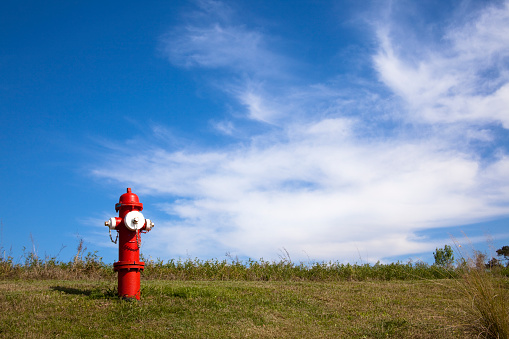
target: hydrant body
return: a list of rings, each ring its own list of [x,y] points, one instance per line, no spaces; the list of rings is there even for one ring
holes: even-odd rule
[[[130,188],[127,188],[127,192],[120,196],[119,203],[115,205],[115,210],[119,213],[119,217],[112,218],[105,222],[105,226],[109,226],[111,238],[111,229],[118,230],[119,250],[119,261],[114,263],[114,271],[118,272],[118,296],[125,299],[140,299],[140,279],[141,271],[144,269],[145,263],[140,261],[141,233],[145,233],[151,230],[154,225],[150,219],[145,219],[142,213],[143,205],[136,194],[132,193]]]

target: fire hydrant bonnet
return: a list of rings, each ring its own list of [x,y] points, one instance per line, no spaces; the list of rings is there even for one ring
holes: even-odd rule
[[[120,202],[115,205],[115,210],[118,212],[121,207],[125,207],[131,210],[135,209],[139,211],[143,211],[143,204],[139,202],[139,198],[136,194],[132,193],[130,188],[128,188],[126,193],[122,194],[120,197],[119,201]]]

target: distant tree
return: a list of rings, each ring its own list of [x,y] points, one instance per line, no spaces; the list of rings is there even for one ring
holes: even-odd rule
[[[500,260],[504,260],[509,261],[509,251],[509,246],[503,246],[503,247],[497,250],[496,249],[497,254],[499,257],[503,256],[503,259]],[[507,265],[509,265],[509,262],[508,263]]]
[[[488,261],[486,265],[485,264],[486,268],[490,269],[496,267],[500,267],[502,266],[499,259],[492,257],[492,259]]]
[[[503,247],[497,250],[496,251],[498,256],[503,256],[505,260],[508,260],[509,258],[509,246],[503,246]]]
[[[445,245],[444,248],[436,248],[436,252],[433,253],[435,261],[434,265],[445,267],[450,267],[454,262],[454,257],[452,248],[449,245]]]

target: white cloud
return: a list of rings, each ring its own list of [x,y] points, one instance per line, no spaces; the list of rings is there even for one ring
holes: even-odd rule
[[[492,6],[487,8],[474,20],[461,23],[461,25],[449,27],[448,31],[444,33],[444,41],[438,49],[428,50],[423,56],[421,50],[416,51],[417,55],[405,49],[404,36],[391,37],[391,28],[386,25],[379,28],[380,50],[374,57],[374,62],[382,81],[406,102],[410,111],[409,118],[427,123],[488,122],[497,122],[509,129],[509,75],[508,71],[509,45],[509,6],[506,1],[502,6]],[[395,45],[394,40],[399,41]]]
[[[236,23],[231,9],[223,3],[214,1],[199,1],[200,9],[189,17],[186,24],[176,28],[161,38],[161,48],[165,56],[173,63],[179,66],[229,70],[248,77],[269,77],[280,73],[280,69],[285,65],[282,57],[271,52],[267,47],[267,37],[256,30],[248,29],[244,25]]]
[[[243,105],[247,107],[248,111],[248,116],[250,119],[257,120],[265,122],[270,123],[274,117],[278,115],[278,111],[272,108],[265,102],[265,98],[251,91],[247,91],[240,94],[240,101]]]
[[[201,28],[189,26],[185,28],[184,37],[178,38],[171,36],[171,40],[167,41],[167,51],[171,60],[186,66],[197,66],[214,68],[221,67],[232,67],[239,68],[248,67],[252,68],[258,63],[253,56],[260,54],[260,50],[261,36],[254,32],[245,31],[241,28],[237,27],[225,27],[219,24],[215,24],[214,26],[210,27]]]
[[[226,92],[247,108],[247,118],[277,125],[279,129],[249,136],[249,142],[211,151],[185,149],[170,151],[154,146],[142,154],[119,153],[108,160],[117,166],[97,168],[94,175],[136,185],[142,194],[155,194],[167,200],[158,206],[172,217],[158,223],[159,236],[150,250],[161,255],[216,257],[227,251],[256,258],[274,258],[279,248],[285,247],[295,259],[324,259],[355,260],[358,254],[370,253],[368,260],[433,250],[437,244],[414,235],[420,230],[465,224],[509,214],[509,158],[503,151],[488,161],[468,147],[469,139],[491,143],[495,138],[483,123],[499,123],[509,128],[507,68],[501,60],[508,56],[508,45],[497,42],[507,38],[498,32],[508,30],[507,7],[485,9],[475,21],[452,29],[443,35],[450,40],[448,51],[431,50],[420,59],[415,55],[412,62],[402,57],[403,40],[396,49],[389,33],[380,34],[380,50],[374,55],[374,66],[389,89],[405,101],[401,108],[394,102],[388,119],[396,120],[392,129],[381,128],[374,116],[387,114],[381,110],[391,98],[366,90],[367,95],[348,96],[334,87],[315,84],[299,87],[288,84],[282,88],[259,81],[255,87],[250,80],[226,87]],[[257,59],[262,55],[275,65],[279,59],[264,46],[266,38],[258,32],[242,27],[224,25],[227,16],[222,16],[222,23],[199,28],[188,26],[182,29],[185,34],[168,44],[170,60],[184,66],[224,67],[241,74],[244,69],[260,78],[271,69]],[[484,91],[483,81],[490,80],[481,72],[491,67],[499,67],[489,91]],[[223,123],[214,126],[228,135],[233,129],[233,124]],[[477,43],[471,49],[461,41],[466,34]]]
[[[304,251],[313,258],[343,258],[361,251],[369,251],[372,259],[414,251],[422,248],[412,237],[417,230],[472,222],[509,213],[509,181],[506,177],[508,162],[505,158],[481,169],[478,161],[464,154],[443,147],[438,139],[414,144],[405,142],[363,143],[337,131],[343,131],[343,121],[331,121],[325,129],[325,121],[316,124],[287,142],[282,142],[263,148],[240,149],[214,154],[207,153],[199,154],[168,153],[158,150],[144,155],[142,163],[151,163],[138,169],[131,166],[135,161],[124,154],[114,161],[118,164],[115,171],[96,173],[103,176],[132,183],[143,190],[139,192],[186,196],[161,206],[169,214],[178,217],[177,221],[163,223],[164,233],[172,234],[170,243],[175,245],[170,253],[183,255],[181,245],[189,252],[219,256],[226,251],[257,257],[273,257],[277,249],[284,247],[302,259]],[[311,132],[321,131],[318,138]],[[160,238],[160,246],[168,242]],[[208,247],[201,247],[205,240]]]
[[[463,26],[457,29],[451,28],[445,36],[452,44],[452,50],[455,54],[455,58],[461,58],[462,64],[469,63],[475,63],[480,61],[484,63],[476,67],[482,69],[487,66],[486,61],[490,63],[503,63],[509,50],[509,4],[506,0],[500,3],[492,5],[483,10],[478,17],[471,21],[467,21]]]
[[[235,131],[235,127],[232,121],[221,121],[219,122],[213,123],[213,127],[220,132],[227,135],[233,135]]]

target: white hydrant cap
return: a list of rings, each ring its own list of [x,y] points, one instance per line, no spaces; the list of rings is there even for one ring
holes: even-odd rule
[[[142,213],[138,211],[129,211],[131,212],[127,213],[124,219],[124,223],[127,228],[132,231],[135,231],[140,229],[144,226],[145,222],[145,219]]]
[[[111,218],[107,221],[105,222],[105,226],[109,227],[109,229],[116,229],[114,228],[118,225],[117,222],[116,218],[112,217],[114,218]]]
[[[146,224],[145,227],[146,230],[149,231],[154,227],[154,223],[149,219],[145,219]]]

